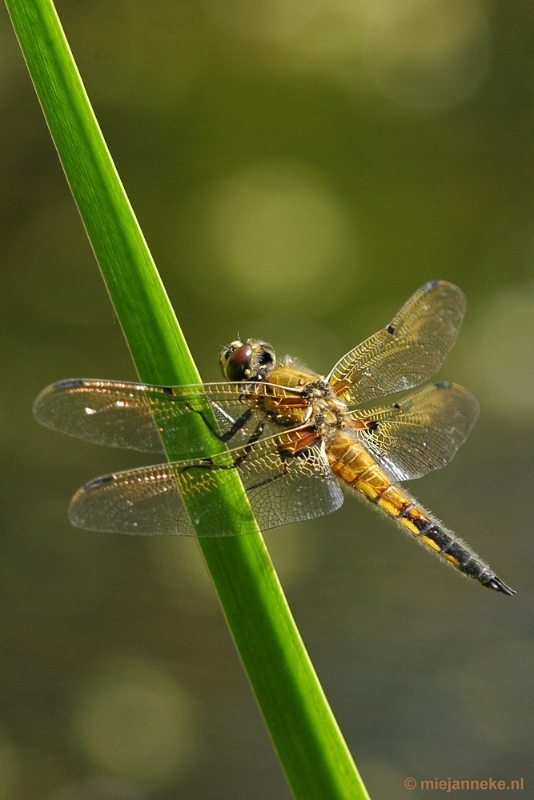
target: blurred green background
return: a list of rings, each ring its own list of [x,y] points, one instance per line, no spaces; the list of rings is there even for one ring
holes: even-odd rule
[[[385,324],[419,285],[435,277],[457,282],[470,304],[464,329],[440,376],[465,384],[481,401],[482,415],[468,443],[450,466],[410,487],[418,499],[472,545],[519,594],[512,599],[486,591],[431,558],[385,519],[351,497],[337,514],[265,535],[309,652],[374,800],[409,798],[403,779],[520,779],[531,792],[534,732],[532,572],[532,492],[534,425],[534,5],[523,0],[109,0],[61,0],[57,6],[97,115],[204,379],[216,381],[218,348],[239,335],[268,338],[281,356],[288,351],[323,373],[347,350]],[[66,377],[136,378],[132,364],[64,178],[4,9],[0,14],[0,445],[1,479],[0,592],[0,800],[286,800],[290,797],[193,540],[123,538],[77,531],[66,521],[67,502],[77,487],[98,474],[146,463],[145,457],[91,446],[41,429],[31,418],[32,399],[48,383]]]

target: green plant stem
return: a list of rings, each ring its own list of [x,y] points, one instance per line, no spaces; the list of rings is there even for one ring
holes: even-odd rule
[[[148,383],[178,384],[197,383],[200,379],[143,236],[109,154],[51,0],[5,0],[55,144],[141,379]],[[223,512],[238,532],[249,535],[219,539],[201,537],[216,529],[222,518],[214,519],[208,508],[196,526],[202,551],[218,592],[231,632],[294,795],[299,800],[351,800],[368,797],[306,652],[237,476],[234,482],[221,487]],[[191,435],[207,441],[202,425],[192,425]]]

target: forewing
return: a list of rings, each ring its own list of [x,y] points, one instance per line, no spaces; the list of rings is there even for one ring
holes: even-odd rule
[[[352,420],[367,426],[354,432],[355,437],[369,450],[376,460],[393,479],[400,481],[419,478],[431,471],[445,466],[453,457],[460,446],[467,438],[479,414],[478,401],[460,385],[443,382],[428,386],[410,395],[392,406],[347,414],[347,421]]]
[[[196,535],[182,498],[191,498],[197,517],[207,512],[212,519],[224,519],[218,493],[212,493],[221,483],[230,485],[238,472],[245,486],[251,506],[260,527],[264,530],[285,524],[318,517],[336,510],[343,502],[342,491],[328,465],[321,444],[316,444],[297,456],[284,456],[280,454],[290,435],[285,433],[278,436],[207,459],[174,462],[118,473],[93,480],[75,494],[70,507],[70,519],[74,525],[87,529],[120,533],[152,535],[159,534]],[[232,528],[226,528],[221,523],[203,535],[212,536],[239,535],[238,516]],[[204,502],[209,500],[209,511],[204,510]]]
[[[165,453],[160,433],[164,431],[168,451],[190,457],[201,455],[200,446],[184,433],[184,421],[193,413],[201,415],[207,425],[213,426],[219,436],[226,436],[230,446],[238,446],[248,440],[264,416],[258,409],[262,393],[267,391],[268,384],[245,385],[237,383],[217,383],[176,387],[166,387],[125,382],[98,380],[73,379],[58,382],[46,388],[37,398],[34,405],[34,415],[42,425],[93,443],[148,452]],[[281,397],[289,392],[282,387],[271,387],[270,391]],[[274,427],[267,421],[263,435],[274,434]],[[242,419],[243,425],[235,424]]]
[[[432,281],[421,287],[407,302],[389,325],[346,354],[335,366],[327,379],[337,393],[350,405],[364,402],[389,394],[409,389],[420,384],[436,373],[456,340],[465,312],[465,297],[461,290],[453,284],[442,281]]]

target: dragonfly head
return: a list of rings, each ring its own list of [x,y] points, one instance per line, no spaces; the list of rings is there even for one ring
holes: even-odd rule
[[[276,364],[276,359],[274,351],[270,344],[262,340],[254,339],[249,339],[244,342],[238,340],[223,348],[220,357],[220,362],[224,377],[231,382],[247,381],[261,381],[266,379]]]

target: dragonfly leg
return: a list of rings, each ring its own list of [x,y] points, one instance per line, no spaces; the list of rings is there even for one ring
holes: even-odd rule
[[[224,434],[220,434],[214,427],[206,416],[203,411],[193,408],[188,402],[186,406],[189,410],[199,415],[202,419],[205,425],[216,438],[225,443],[230,441],[243,427],[249,420],[252,415],[252,409],[247,409],[233,424]]]
[[[233,463],[224,465],[216,463],[212,457],[203,458],[194,464],[190,464],[181,469],[180,472],[195,468],[220,469],[233,469],[241,465],[250,454],[255,444],[261,436],[267,423],[263,419],[258,425],[246,444],[242,449],[241,455],[234,459]]]
[[[242,455],[235,459],[233,466],[236,467],[243,463],[250,453],[254,445],[262,435],[265,428],[266,422],[265,420],[262,420],[257,426],[255,430],[251,436],[244,449]]]
[[[255,484],[247,487],[247,491],[265,486],[285,476],[289,473],[290,463],[296,459],[303,458],[308,458],[310,451],[308,447],[305,447],[295,452],[291,452],[286,450],[278,451],[282,461],[282,466],[279,473]],[[323,477],[328,477],[328,480],[333,479],[332,475],[328,476],[324,475]],[[318,439],[315,436],[315,441]]]

